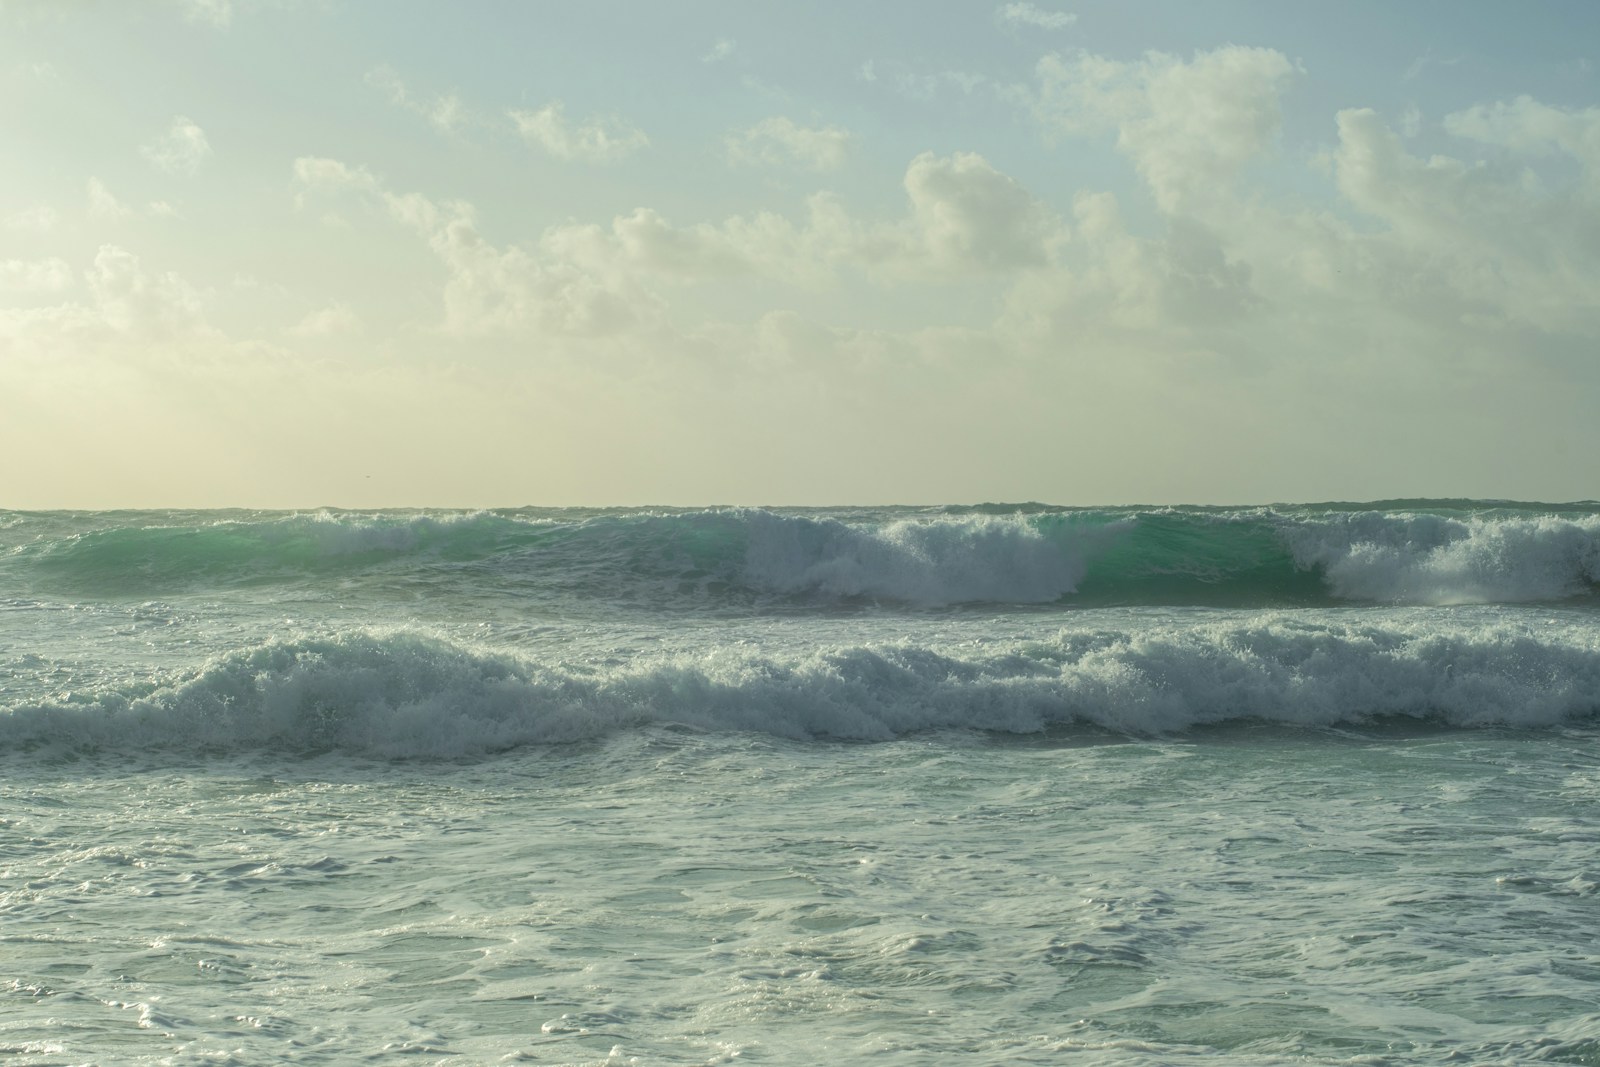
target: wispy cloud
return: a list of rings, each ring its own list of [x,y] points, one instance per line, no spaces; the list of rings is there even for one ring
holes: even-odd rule
[[[749,128],[730,135],[726,140],[726,150],[730,162],[771,166],[792,163],[817,171],[833,170],[841,166],[853,137],[848,131],[836,126],[813,128],[800,126],[786,117],[776,116],[767,118]]]
[[[1436,57],[1430,49],[1412,62],[1402,76],[1402,81],[1413,81],[1422,76],[1428,67],[1433,65],[1444,66],[1454,66],[1464,61],[1466,57],[1459,55],[1451,58],[1443,59]]]
[[[72,284],[73,276],[71,269],[65,261],[56,257],[41,260],[0,260],[0,290],[28,292],[56,292],[66,288]]]
[[[732,56],[736,49],[738,43],[733,39],[724,37],[717,39],[711,47],[701,58],[701,62],[709,64],[720,62]]]
[[[467,119],[467,114],[458,95],[453,92],[429,98],[421,97],[411,92],[395,70],[385,65],[370,69],[365,76],[366,83],[382,92],[391,103],[421,116],[441,132],[450,132],[459,128]]]
[[[186,175],[195,173],[206,159],[213,154],[204,131],[190,119],[182,115],[174,117],[166,133],[139,149],[144,158],[159,169],[168,173]]]
[[[556,101],[537,111],[510,110],[508,114],[523,137],[560,160],[604,163],[616,161],[647,146],[650,140],[641,130],[626,121],[613,116],[593,116],[578,122],[568,122],[562,102]]]
[[[356,334],[362,332],[362,322],[346,305],[336,303],[309,313],[286,331],[292,336],[303,338],[317,338]]]
[[[60,76],[54,65],[47,61],[21,62],[11,69],[12,76],[33,81],[49,83],[60,81]]]
[[[176,0],[177,5],[182,11],[187,21],[209,25],[224,30],[230,25],[233,13],[232,0]]]
[[[1061,30],[1069,27],[1077,21],[1077,15],[1073,13],[1045,10],[1026,0],[1001,5],[996,11],[996,16],[1001,22],[1016,25],[1027,25],[1049,30]]]
[[[114,195],[98,177],[90,177],[87,184],[87,209],[90,217],[105,219],[123,218],[131,214],[131,210]]]
[[[897,94],[911,100],[925,102],[934,100],[945,87],[953,86],[969,97],[980,87],[990,82],[986,75],[956,70],[950,70],[928,73],[903,70],[894,74],[889,83]]]
[[[58,220],[57,212],[47,205],[36,205],[8,216],[5,220],[5,226],[9,229],[44,233],[53,229]]]

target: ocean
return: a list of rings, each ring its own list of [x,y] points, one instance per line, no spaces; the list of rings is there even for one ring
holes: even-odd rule
[[[949,507],[415,511],[0,512],[0,1057],[8,1064],[1313,1064],[1600,1064],[1600,505],[1421,500],[1272,507]]]

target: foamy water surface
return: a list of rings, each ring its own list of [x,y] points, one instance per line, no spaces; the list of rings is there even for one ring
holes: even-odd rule
[[[6,963],[0,1056],[19,1064],[220,1062],[637,1063],[1599,1063],[1600,709],[1597,507],[1455,502],[1269,509],[861,509],[830,511],[0,514],[0,932]]]

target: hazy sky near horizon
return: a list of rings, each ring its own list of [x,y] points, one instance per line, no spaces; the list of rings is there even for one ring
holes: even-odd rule
[[[339,0],[0,0],[0,508],[923,503],[982,501],[1236,503],[1449,495],[1554,500],[1600,497],[1600,5],[1587,2],[1045,2],[343,2]]]

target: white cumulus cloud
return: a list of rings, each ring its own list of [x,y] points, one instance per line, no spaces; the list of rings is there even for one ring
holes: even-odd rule
[[[1525,95],[1512,101],[1478,106],[1446,116],[1443,127],[1453,135],[1527,154],[1566,153],[1574,157],[1595,177],[1600,173],[1600,107],[1565,109],[1545,105]]]
[[[104,323],[118,332],[146,336],[169,336],[199,332],[205,329],[201,313],[201,298],[197,291],[179,276],[170,272],[152,275],[143,270],[138,256],[115,245],[104,245],[99,248],[92,266],[84,274],[97,311]]]
[[[614,279],[602,277],[574,262],[542,255],[517,246],[497,247],[481,235],[473,206],[464,202],[438,203],[418,193],[395,193],[364,169],[326,158],[303,157],[294,162],[295,181],[307,192],[360,192],[381,205],[395,221],[417,233],[447,270],[442,292],[443,318],[440,332],[465,337],[529,334],[591,338],[615,333],[636,323],[651,304],[648,295],[629,291]],[[309,331],[342,324],[338,311],[330,317],[306,319],[299,325]]]
[[[1580,174],[1561,184],[1545,185],[1524,165],[1493,165],[1437,154],[1422,159],[1407,152],[1399,136],[1370,109],[1351,109],[1337,114],[1340,144],[1333,158],[1339,191],[1352,206],[1386,224],[1381,263],[1397,293],[1420,293],[1435,301],[1451,301],[1480,323],[1499,320],[1522,323],[1545,331],[1600,335],[1600,218],[1596,214],[1597,181],[1593,117],[1526,101],[1447,117],[1446,128],[1464,137],[1497,143],[1535,158],[1559,148],[1579,162]]]
[[[904,177],[904,186],[910,200],[917,239],[933,265],[943,269],[1009,271],[1044,265],[1050,258],[1050,245],[1059,235],[1059,227],[1047,209],[1014,179],[992,167],[980,154],[958,152],[946,158],[926,152],[912,161]]]
[[[1067,233],[1058,219],[1024,188],[974,153],[957,153],[946,158],[926,152],[909,163],[903,182],[910,210],[902,219],[877,221],[852,217],[838,198],[823,192],[808,197],[800,220],[769,211],[730,217],[721,222],[676,226],[650,208],[614,218],[609,229],[588,223],[560,227],[546,235],[541,247],[550,260],[577,264],[599,277],[653,274],[677,283],[749,275],[815,289],[835,284],[854,273],[887,285],[985,274],[1003,276],[1046,265]]]
[[[1046,56],[1038,65],[1039,92],[1034,106],[1037,117],[1058,131],[1076,134],[1115,129],[1118,148],[1132,159],[1163,211],[1177,211],[1220,192],[1247,161],[1263,153],[1277,134],[1281,119],[1279,98],[1296,69],[1284,55],[1272,49],[1227,46],[1187,60],[1155,52],[1136,62],[1120,62],[1088,54]]]

